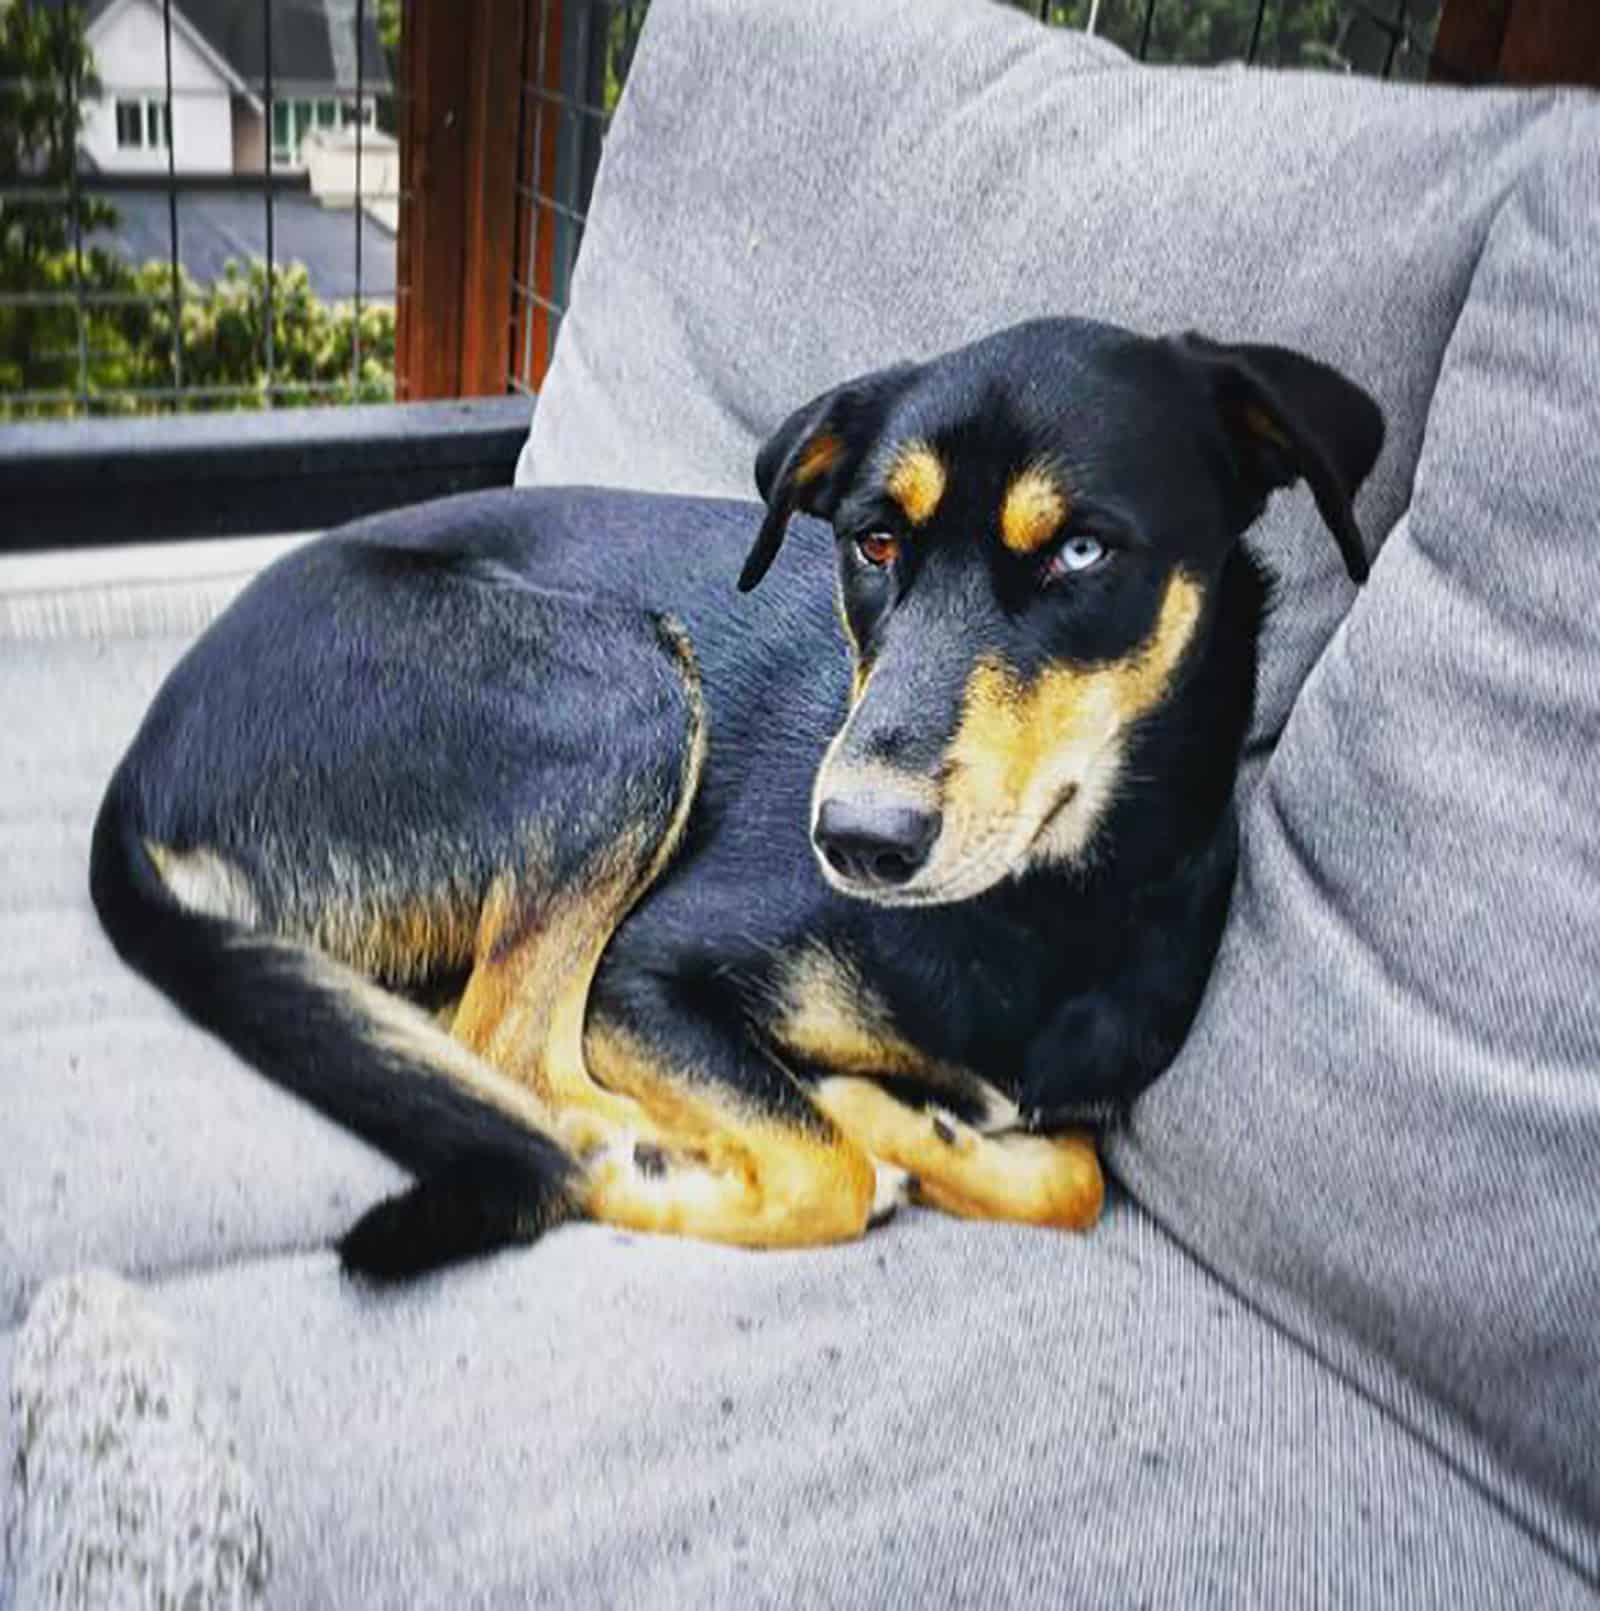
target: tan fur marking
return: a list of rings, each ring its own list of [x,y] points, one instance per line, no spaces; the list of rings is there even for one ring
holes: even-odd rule
[[[1022,556],[1034,553],[1054,538],[1070,513],[1070,499],[1058,483],[1043,467],[1033,466],[1022,471],[1012,480],[1003,499],[1000,518],[1001,539],[1007,550]]]
[[[739,1110],[734,1096],[695,1078],[693,1071],[666,1067],[639,1039],[614,1026],[592,1022],[585,1045],[593,1067],[605,1086],[632,1099],[650,1120],[666,1156],[666,1168],[654,1173],[640,1169],[632,1136],[624,1135],[589,1163],[586,1208],[594,1218],[634,1230],[685,1235],[748,1247],[801,1247],[853,1239],[864,1232],[875,1201],[877,1179],[872,1160],[820,1118],[813,1129]]]
[[[255,948],[289,955],[316,987],[350,1003],[352,1017],[367,1024],[375,1044],[427,1067],[439,1078],[462,1087],[530,1128],[549,1130],[553,1114],[528,1088],[495,1070],[443,1031],[425,1010],[382,988],[338,960],[303,950],[296,942],[262,934],[249,934],[231,942],[242,948]]]
[[[478,948],[479,960],[467,982],[451,1029],[455,1037],[476,1054],[523,1083],[554,1108],[581,1107],[609,1126],[628,1126],[640,1118],[634,1106],[594,1087],[581,1055],[583,1014],[599,957],[639,884],[639,848],[634,836],[623,836],[604,867],[589,869],[579,888],[542,901],[537,922],[529,923],[510,885],[498,886],[486,904]],[[594,1145],[605,1138],[601,1131],[585,1136]]]
[[[1200,620],[1203,597],[1197,582],[1177,571],[1169,581],[1155,625],[1147,639],[1123,660],[1099,666],[1049,668],[1029,684],[994,659],[981,660],[969,678],[962,720],[947,755],[944,832],[924,881],[948,883],[953,899],[966,893],[965,882],[983,873],[978,889],[1031,861],[1073,860],[1084,852],[1116,789],[1127,731],[1160,702]]]
[[[605,1090],[591,1078],[586,1060],[585,1021],[590,990],[604,949],[622,918],[665,869],[686,828],[705,764],[708,739],[699,669],[683,629],[669,621],[662,623],[690,699],[691,729],[668,819],[663,828],[639,828],[619,834],[573,888],[543,899],[532,921],[524,899],[508,880],[498,883],[485,903],[474,947],[477,959],[453,1020],[454,1036],[498,1068],[527,1084],[562,1114],[557,1130],[580,1153],[605,1144],[619,1127],[646,1128],[635,1103]],[[659,819],[659,810],[644,806],[636,814],[641,824]]]
[[[1289,440],[1273,418],[1260,405],[1248,404],[1243,408],[1243,419],[1248,430],[1253,434],[1269,441],[1280,448],[1286,449],[1290,447]]]
[[[873,1081],[851,1077],[821,1080],[815,1090],[815,1102],[863,1151],[916,1177],[918,1199],[959,1216],[1086,1230],[1097,1222],[1103,1205],[1104,1183],[1091,1134],[1079,1130],[1048,1137],[1012,1132],[987,1137],[944,1114],[937,1119],[898,1102]]]
[[[305,937],[312,946],[371,977],[394,983],[409,983],[439,972],[466,967],[473,957],[480,916],[463,890],[442,889],[420,897],[386,902],[380,895],[354,906],[331,900],[323,906]]]
[[[849,649],[852,667],[851,704],[858,702],[870,672],[863,659],[860,644],[850,623],[845,604],[842,577],[836,573],[834,594],[836,615]]]
[[[885,490],[899,505],[912,526],[920,526],[932,518],[942,500],[947,484],[947,472],[944,463],[928,443],[914,439],[903,444],[896,450],[885,479]]]
[[[794,482],[797,487],[802,487],[829,471],[838,461],[843,451],[843,441],[831,432],[823,431],[811,439],[802,450],[794,474]]]
[[[178,903],[190,911],[252,927],[259,923],[259,909],[254,890],[244,872],[220,854],[206,849],[179,852],[147,839],[143,844],[161,879]]]
[[[812,1069],[880,1076],[899,1075],[932,1079],[938,1074],[931,1060],[897,1034],[887,1012],[841,959],[818,944],[802,950],[784,971],[778,1015],[769,1030],[788,1056]]]
[[[856,1075],[872,1078],[904,1076],[985,1111],[979,1129],[1009,1129],[1018,1121],[1017,1105],[977,1074],[961,1066],[931,1058],[900,1035],[889,1010],[846,959],[821,944],[811,944],[790,958],[782,971],[775,1014],[766,1026],[788,1065],[804,1069],[810,1075]]]

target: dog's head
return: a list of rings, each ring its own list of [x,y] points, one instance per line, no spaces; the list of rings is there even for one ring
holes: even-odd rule
[[[1023,324],[926,363],[883,370],[846,383],[795,412],[760,450],[755,475],[768,511],[739,583],[753,588],[773,561],[791,515],[802,510],[830,521],[837,535],[838,605],[855,664],[852,705],[819,770],[813,796],[812,839],[826,877],[837,889],[890,905],[935,904],[965,899],[1032,867],[1083,859],[1114,800],[1130,738],[1140,723],[1175,697],[1208,637],[1213,597],[1229,550],[1275,490],[1305,478],[1355,580],[1367,572],[1350,500],[1382,447],[1383,419],[1373,400],[1334,370],[1281,347],[1217,345],[1194,335],[1152,340],[1104,325],[1065,319]]]

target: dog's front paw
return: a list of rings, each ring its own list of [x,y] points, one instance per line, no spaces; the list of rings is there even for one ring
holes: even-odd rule
[[[906,1170],[875,1160],[875,1191],[867,1222],[870,1229],[888,1223],[902,1205],[909,1201],[916,1179]]]
[[[978,1133],[948,1110],[934,1105],[926,1110],[937,1140],[959,1154],[969,1154],[978,1144],[980,1138]]]

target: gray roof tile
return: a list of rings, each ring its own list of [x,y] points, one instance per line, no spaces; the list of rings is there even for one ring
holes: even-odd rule
[[[242,188],[223,190],[188,190],[178,195],[178,235],[180,264],[199,282],[208,287],[221,279],[229,258],[244,268],[251,259],[266,257],[266,202],[260,190]],[[327,210],[303,190],[274,188],[274,262],[301,262],[307,267],[313,289],[324,300],[351,298],[355,290],[356,215],[350,210]],[[170,258],[169,208],[165,190],[153,187],[115,190],[106,197],[118,214],[118,225],[88,238],[134,263]],[[396,268],[395,236],[365,213],[361,222],[363,297],[374,300],[394,300]]]

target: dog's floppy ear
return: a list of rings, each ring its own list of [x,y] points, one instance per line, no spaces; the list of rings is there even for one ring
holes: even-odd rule
[[[738,579],[739,590],[750,591],[761,581],[775,558],[792,514],[803,511],[829,519],[867,452],[880,433],[889,402],[903,389],[916,366],[905,363],[849,382],[817,398],[791,414],[760,449],[755,464],[756,483],[768,511]]]
[[[1224,345],[1189,332],[1172,340],[1175,350],[1199,371],[1220,413],[1244,487],[1257,513],[1270,492],[1305,478],[1321,516],[1336,539],[1350,577],[1358,583],[1367,579],[1368,563],[1351,505],[1354,495],[1374,465],[1385,439],[1382,411],[1370,395],[1333,368],[1290,349],[1266,345]]]

